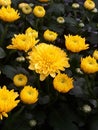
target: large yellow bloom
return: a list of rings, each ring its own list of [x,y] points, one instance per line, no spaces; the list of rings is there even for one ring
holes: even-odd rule
[[[61,71],[59,70],[64,71],[66,67],[67,68],[71,66],[69,65],[67,56],[65,52],[59,48],[51,44],[50,45],[45,43],[41,43],[38,45],[34,47],[36,48],[33,48],[32,52],[28,53],[29,55],[28,57],[30,65],[29,64],[29,69],[37,71],[35,72],[40,74],[40,80],[42,81],[49,75],[53,77],[55,77],[56,73],[58,73]]]
[[[11,5],[11,0],[0,0],[0,5],[2,6],[6,6]]]
[[[24,87],[26,84],[28,80],[27,76],[23,74],[16,74],[13,78],[13,83],[18,87],[22,87],[20,86]]]
[[[33,10],[33,14],[37,17],[40,18],[44,17],[44,16],[46,12],[43,6],[35,6]]]
[[[84,3],[84,7],[89,10],[91,10],[95,8],[95,4],[94,1],[90,0],[86,0]]]
[[[35,30],[30,27],[28,27],[25,32],[27,35],[30,35],[35,38],[38,38],[38,31]]]
[[[62,74],[60,73],[54,78],[53,83],[54,87],[58,92],[65,93],[69,91],[74,87],[73,84],[73,79],[69,77],[65,74]]]
[[[4,87],[0,88],[0,118],[2,121],[3,116],[6,117],[8,117],[8,114],[7,113],[9,112],[17,106],[19,102],[19,100],[14,100],[19,96],[17,92],[14,92],[14,90],[10,90],[10,91],[5,87],[7,86],[2,86]]]
[[[58,35],[57,33],[49,30],[47,30],[43,33],[45,34],[43,35],[45,40],[53,42],[54,41],[55,41]]]
[[[66,48],[72,52],[79,52],[83,50],[85,50],[89,48],[89,44],[85,44],[85,38],[81,38],[83,37],[76,35],[74,36],[70,35],[66,36],[65,34],[64,38],[65,36],[65,44]]]
[[[40,40],[36,40],[33,36],[32,38],[32,35],[24,34],[17,34],[19,35],[14,35],[14,38],[12,38],[12,45],[8,45],[7,48],[10,49],[17,49],[18,50],[27,52],[28,51],[31,49],[33,49],[31,48],[35,46],[35,44]]]
[[[28,86],[30,85],[26,86],[21,90],[20,94],[20,98],[23,103],[30,104],[35,104],[33,103],[37,102],[38,98],[38,94],[39,94],[37,89],[32,87],[33,86]]]
[[[98,64],[95,58],[90,56],[88,56],[84,58],[81,58],[81,65],[80,65],[82,70],[86,73],[94,73],[98,71]]]
[[[6,7],[2,6],[0,10],[0,19],[2,19],[4,21],[9,22],[13,22],[20,18],[18,11],[19,10],[14,10],[16,9],[12,8],[9,6]]]
[[[98,50],[95,50],[93,53],[93,57],[97,60],[98,60]]]

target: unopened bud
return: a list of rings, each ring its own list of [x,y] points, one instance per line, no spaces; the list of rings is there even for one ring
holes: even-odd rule
[[[85,113],[87,113],[91,112],[92,109],[90,105],[87,104],[83,106],[82,109]]]
[[[16,59],[17,62],[24,62],[25,60],[26,59],[22,56],[18,57]]]
[[[76,9],[79,8],[80,5],[77,3],[73,3],[72,6],[72,8]]]
[[[30,120],[29,123],[31,127],[37,126],[35,125],[37,124],[36,120]]]
[[[83,73],[80,68],[76,68],[76,72],[80,74],[84,74]]]
[[[79,27],[84,27],[85,26],[84,23],[80,22],[79,25]]]
[[[97,7],[96,9],[95,7],[92,11],[93,13],[97,13],[98,11]]]

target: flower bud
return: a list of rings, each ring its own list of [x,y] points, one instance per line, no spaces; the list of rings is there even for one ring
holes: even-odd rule
[[[83,73],[80,68],[76,68],[76,72],[80,74],[84,74]]]
[[[95,8],[91,11],[94,13],[98,13],[98,9],[96,8]]]
[[[57,20],[58,23],[63,24],[65,21],[66,20],[62,17],[58,17]]]
[[[25,14],[30,14],[32,11],[32,9],[30,5],[29,4],[23,7],[22,8],[22,12]]]
[[[79,27],[84,27],[85,26],[84,23],[80,22],[79,25]]]
[[[16,59],[17,62],[24,62],[25,60],[26,59],[22,56],[18,57]]]
[[[79,8],[80,5],[77,3],[73,3],[72,6],[72,8],[76,9]]]
[[[32,127],[36,126],[37,123],[36,120],[30,120],[29,123],[30,126]]]
[[[86,104],[82,107],[82,110],[86,113],[92,112],[91,111],[92,109],[90,105]]]

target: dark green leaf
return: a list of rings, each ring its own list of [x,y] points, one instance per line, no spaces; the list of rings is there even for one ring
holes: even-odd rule
[[[6,55],[5,51],[0,47],[0,59],[4,58]]]
[[[39,103],[41,104],[45,104],[49,103],[50,100],[48,95],[41,97],[39,97]]]
[[[6,75],[8,78],[12,79],[15,74],[16,74],[17,70],[13,67],[9,65],[5,65],[2,69],[2,73]]]
[[[50,113],[50,121],[49,119],[50,124],[54,129],[55,130],[78,130],[77,126],[73,123],[76,121],[76,117],[72,112],[71,110],[70,112],[70,110],[65,104],[63,109],[61,105],[60,108],[55,109],[53,108]]]

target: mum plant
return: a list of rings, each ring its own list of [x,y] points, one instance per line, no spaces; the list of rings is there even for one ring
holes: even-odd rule
[[[53,130],[82,130],[86,129],[93,130],[98,130],[98,9],[98,0],[30,0],[0,0],[0,87],[0,130],[40,130],[44,129]]]

